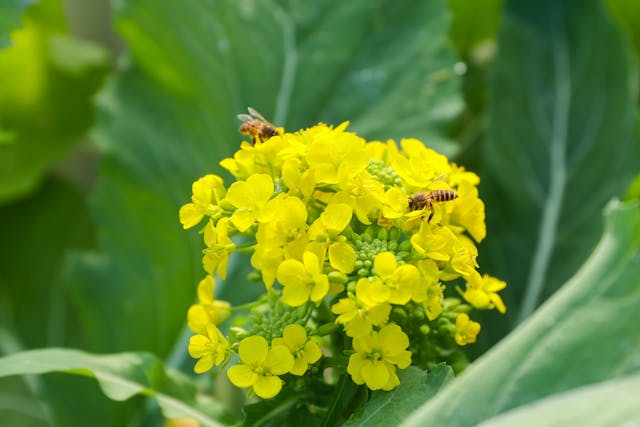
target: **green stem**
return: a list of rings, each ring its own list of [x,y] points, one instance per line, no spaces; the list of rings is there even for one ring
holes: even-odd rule
[[[263,298],[261,298],[257,300],[252,302],[240,305],[231,307],[231,311],[234,312],[251,309],[259,306],[264,304],[264,302]]]

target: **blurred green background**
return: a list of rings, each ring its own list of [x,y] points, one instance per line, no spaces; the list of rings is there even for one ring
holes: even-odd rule
[[[640,168],[638,128],[638,54],[640,50],[640,3],[633,0],[480,0],[378,1],[174,0],[2,0],[0,10],[0,356],[41,347],[71,347],[98,353],[141,351],[153,353],[169,367],[190,375],[194,362],[187,356],[185,318],[201,273],[199,236],[182,231],[177,215],[178,207],[189,200],[191,182],[207,172],[223,173],[217,162],[235,152],[241,140],[235,115],[251,105],[276,124],[294,130],[323,121],[335,125],[349,119],[352,129],[368,139],[416,137],[482,177],[480,195],[486,203],[488,236],[479,249],[481,270],[506,280],[507,316],[487,312],[479,342],[470,350],[473,357],[483,354],[566,282],[588,258],[604,231],[602,210],[610,199],[624,196]],[[42,377],[0,377],[0,421],[7,426],[143,426],[163,423],[157,407],[140,396],[123,402],[106,401],[92,379],[53,374]],[[236,258],[218,296],[236,303],[251,300],[257,289],[247,281],[248,258]],[[232,406],[239,398],[221,384],[215,395]],[[640,333],[627,336],[633,356]],[[201,388],[211,391],[208,379],[200,378]]]

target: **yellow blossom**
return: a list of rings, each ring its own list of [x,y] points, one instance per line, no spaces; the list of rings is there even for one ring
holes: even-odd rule
[[[219,213],[221,209],[218,207],[218,203],[224,198],[225,192],[223,179],[216,175],[210,174],[199,179],[192,184],[192,202],[184,205],[180,208],[179,215],[180,221],[184,229],[190,228],[196,225],[202,220],[205,215],[213,216]]]
[[[251,262],[254,267],[262,272],[263,280],[267,288],[271,288],[276,276],[278,265],[286,258],[292,258],[301,259],[301,255],[309,241],[306,231],[307,210],[304,204],[300,199],[293,197],[271,199],[266,208],[271,211],[272,217],[268,222],[260,223],[256,236],[257,244]]]
[[[251,175],[246,181],[235,182],[229,187],[226,200],[238,209],[231,215],[231,221],[236,228],[241,232],[247,230],[256,220],[260,220],[263,213],[262,209],[266,203],[274,193],[274,184],[272,179],[269,175],[263,174]]]
[[[447,227],[440,226],[435,224],[431,224],[424,221],[421,225],[419,231],[410,238],[413,247],[418,253],[423,255],[436,261],[449,261],[451,257],[455,254],[454,249],[457,243],[457,239],[454,233]]]
[[[395,256],[392,252],[383,252],[376,255],[374,262],[374,267],[376,274],[385,286],[388,296],[387,301],[393,304],[406,304],[412,297],[420,280],[420,273],[417,267],[411,264],[405,264],[398,266]]]
[[[326,296],[329,290],[329,284],[328,277],[322,273],[322,262],[315,253],[306,250],[303,255],[303,262],[293,259],[287,259],[280,264],[277,270],[277,278],[284,288],[282,295],[283,301],[287,304],[295,307],[306,303],[309,299],[316,303]]]
[[[272,346],[282,345],[287,347],[295,359],[294,365],[289,372],[299,376],[304,374],[307,370],[309,365],[314,363],[319,360],[322,354],[320,348],[316,342],[308,338],[306,331],[302,326],[296,324],[292,324],[285,327],[282,338],[275,338],[272,342]]]
[[[192,336],[189,341],[188,350],[191,357],[199,359],[194,368],[195,373],[203,373],[211,369],[214,365],[217,366],[226,362],[230,354],[230,345],[226,339],[221,333],[216,326],[211,323],[206,326],[206,334],[200,334]]]
[[[227,372],[227,376],[234,385],[241,388],[251,387],[257,396],[266,399],[272,398],[280,392],[283,382],[279,377],[290,371],[294,365],[294,358],[286,346],[277,345],[269,349],[267,340],[260,336],[249,336],[240,342],[238,351],[240,363],[230,368]]]
[[[391,308],[390,304],[385,302],[386,294],[382,293],[381,289],[382,285],[372,282],[364,277],[357,282],[355,295],[351,295],[347,298],[340,299],[337,303],[332,306],[332,312],[338,315],[335,322],[344,325],[346,334],[351,337],[361,336],[369,334],[373,326],[380,326],[384,324],[388,321]]]
[[[194,333],[205,335],[209,324],[219,325],[228,319],[231,314],[230,304],[226,301],[217,300],[214,298],[215,280],[213,276],[208,275],[200,281],[197,292],[198,298],[198,304],[195,304],[190,307],[187,314],[188,326]]]
[[[446,157],[426,147],[421,141],[409,138],[401,140],[401,144],[403,153],[394,155],[392,153],[391,162],[394,169],[412,191],[427,188],[433,181],[438,179],[442,176],[447,176],[451,171],[451,167]]]
[[[353,345],[356,353],[350,356],[347,370],[356,384],[366,384],[370,390],[391,390],[399,384],[399,380],[395,372],[396,366],[402,369],[408,367],[411,362],[411,353],[405,349],[409,346],[409,338],[398,325],[390,324],[381,329],[380,332],[373,332],[369,335],[354,338]]]
[[[309,228],[309,236],[311,240],[316,240],[321,241],[332,240],[347,227],[352,217],[352,208],[348,205],[344,203],[334,203],[328,205],[320,216]]]
[[[497,292],[506,287],[506,282],[500,280],[485,274],[482,278],[479,273],[473,272],[467,280],[467,287],[463,294],[464,299],[475,307],[481,309],[491,309],[496,308],[499,312],[504,314],[506,311],[506,306]]]
[[[481,242],[486,235],[485,214],[485,210],[484,203],[478,197],[478,190],[475,186],[466,181],[462,181],[457,189],[458,198],[447,205],[450,206],[450,215],[449,220],[451,224],[458,225],[466,229],[476,242]]]
[[[334,129],[327,127],[320,127],[314,132],[313,139],[308,147],[306,158],[308,164],[315,172],[315,178],[318,183],[331,184],[336,184],[344,182],[354,177],[366,168],[369,160],[366,148],[365,140],[350,132],[344,132],[347,122]]]
[[[455,333],[454,337],[457,344],[463,346],[470,343],[475,343],[477,335],[480,331],[481,327],[479,323],[470,320],[469,316],[465,313],[462,313],[457,316],[456,320]]]
[[[230,224],[228,216],[220,219],[214,228],[212,220],[208,222],[204,229],[204,241],[207,247],[204,251],[204,255],[202,261],[204,270],[210,274],[217,274],[220,278],[225,279],[227,270],[228,260],[229,254],[235,250],[235,245],[228,235]]]

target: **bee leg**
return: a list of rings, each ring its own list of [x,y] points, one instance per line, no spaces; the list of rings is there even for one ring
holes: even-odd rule
[[[427,222],[429,223],[432,218],[434,214],[433,210],[432,210],[428,218]]]

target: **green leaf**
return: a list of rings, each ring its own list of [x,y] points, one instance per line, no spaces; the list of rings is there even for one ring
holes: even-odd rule
[[[627,31],[634,46],[637,56],[640,57],[640,3],[634,0],[605,0],[604,3],[612,17]]]
[[[0,246],[0,293],[2,301],[0,324],[12,330],[20,342],[20,346],[30,348],[55,345],[80,344],[74,328],[68,327],[77,323],[77,319],[73,314],[68,295],[61,280],[63,259],[67,250],[89,249],[94,245],[95,231],[89,220],[83,194],[67,184],[52,179],[47,181],[31,198],[0,207],[0,234],[4,243]],[[0,354],[8,351],[0,344]],[[39,268],[33,268],[35,262]]]
[[[607,207],[605,232],[596,249],[580,270],[525,323],[470,366],[467,370],[409,418],[401,427],[432,425],[467,426],[473,425],[514,408],[550,395],[590,384],[640,372],[640,329],[636,327],[637,309],[640,303],[640,204],[614,202]]]
[[[389,392],[379,391],[375,392],[369,401],[344,424],[345,427],[370,426],[383,426],[397,425],[412,412],[431,398],[446,384],[453,379],[453,371],[447,365],[438,365],[429,373],[414,367],[410,367],[399,372],[400,384],[397,388]]]
[[[576,425],[587,427],[634,425],[640,423],[640,407],[637,400],[637,394],[640,389],[640,375],[635,375],[628,378],[608,381],[576,389],[569,392],[561,393],[533,402],[481,423],[479,427],[505,427],[519,425],[533,425],[541,427]]]
[[[459,111],[458,78],[452,73],[455,57],[447,42],[448,17],[445,2],[384,1],[372,4],[368,1],[318,3],[294,2],[286,7],[271,1],[228,2],[133,0],[116,3],[115,25],[132,53],[132,64],[112,81],[101,96],[98,123],[94,133],[105,153],[101,178],[91,202],[99,230],[101,253],[81,255],[70,267],[76,300],[87,322],[82,323],[95,351],[125,350],[132,347],[149,350],[164,356],[170,352],[183,325],[187,309],[195,297],[195,284],[204,275],[200,263],[202,243],[195,231],[183,232],[178,221],[178,207],[189,200],[191,183],[206,172],[221,172],[217,162],[235,152],[241,140],[236,115],[251,105],[277,124],[289,126],[290,131],[323,120],[335,124],[347,120],[367,137],[421,136],[451,152],[455,147],[443,137],[444,124]],[[224,297],[240,303],[262,288],[244,278],[249,266],[245,259],[232,267],[233,287],[218,286]],[[184,342],[175,344],[183,355]]]
[[[567,280],[591,252],[602,230],[600,211],[609,199],[623,193],[640,166],[640,158],[635,131],[637,85],[630,48],[619,31],[606,16],[599,0],[545,0],[534,4],[528,1],[514,0],[506,6],[499,41],[499,54],[490,79],[489,123],[485,152],[484,186],[481,190],[487,206],[487,244],[479,260],[484,269],[508,282],[505,299],[514,316],[520,307],[519,320],[526,318],[540,302]]]
[[[10,41],[9,33],[20,26],[20,17],[26,5],[26,1],[14,0],[7,0],[0,3],[0,48],[4,48]]]
[[[92,248],[94,244],[95,230],[89,219],[83,194],[69,185],[49,178],[30,198],[0,206],[0,233],[3,243],[0,247],[0,355],[15,353],[25,348],[49,346],[80,346],[84,344],[77,328],[80,323],[62,279],[64,261],[68,251]],[[122,425],[122,420],[130,416],[141,407],[140,402],[115,403],[101,398],[94,382],[84,378],[50,375],[41,379],[28,378],[20,389],[22,378],[5,379],[0,387],[6,394],[6,411],[2,411],[3,399],[0,393],[0,420],[16,419],[15,424],[7,421],[5,425],[26,425],[43,420],[49,425],[85,426],[88,418],[93,417],[92,426],[99,427]]]
[[[107,52],[94,44],[70,37],[60,0],[43,0],[27,9],[23,17],[24,27],[11,33],[12,44],[0,50],[0,172],[0,202],[22,196],[35,188],[52,163],[60,157],[72,143],[76,142],[85,132],[91,123],[93,114],[92,97],[99,87],[109,67]]]
[[[128,353],[98,356],[75,350],[51,348],[51,349],[25,351],[0,358],[0,377],[12,375],[39,374],[54,372],[60,372],[91,377],[95,377],[105,395],[111,399],[118,401],[123,401],[139,394],[152,397],[157,401],[166,418],[192,417],[205,426],[222,426],[218,419],[227,417],[215,402],[208,401],[206,411],[199,407],[195,393],[195,385],[184,377],[173,371],[165,371],[160,361],[152,355],[144,353]]]
[[[471,2],[464,0],[447,0],[453,15],[450,32],[451,39],[459,53],[465,57],[474,55],[474,51],[478,54],[477,48],[481,48],[482,44],[494,39],[497,33],[502,7],[505,0],[483,0]]]

